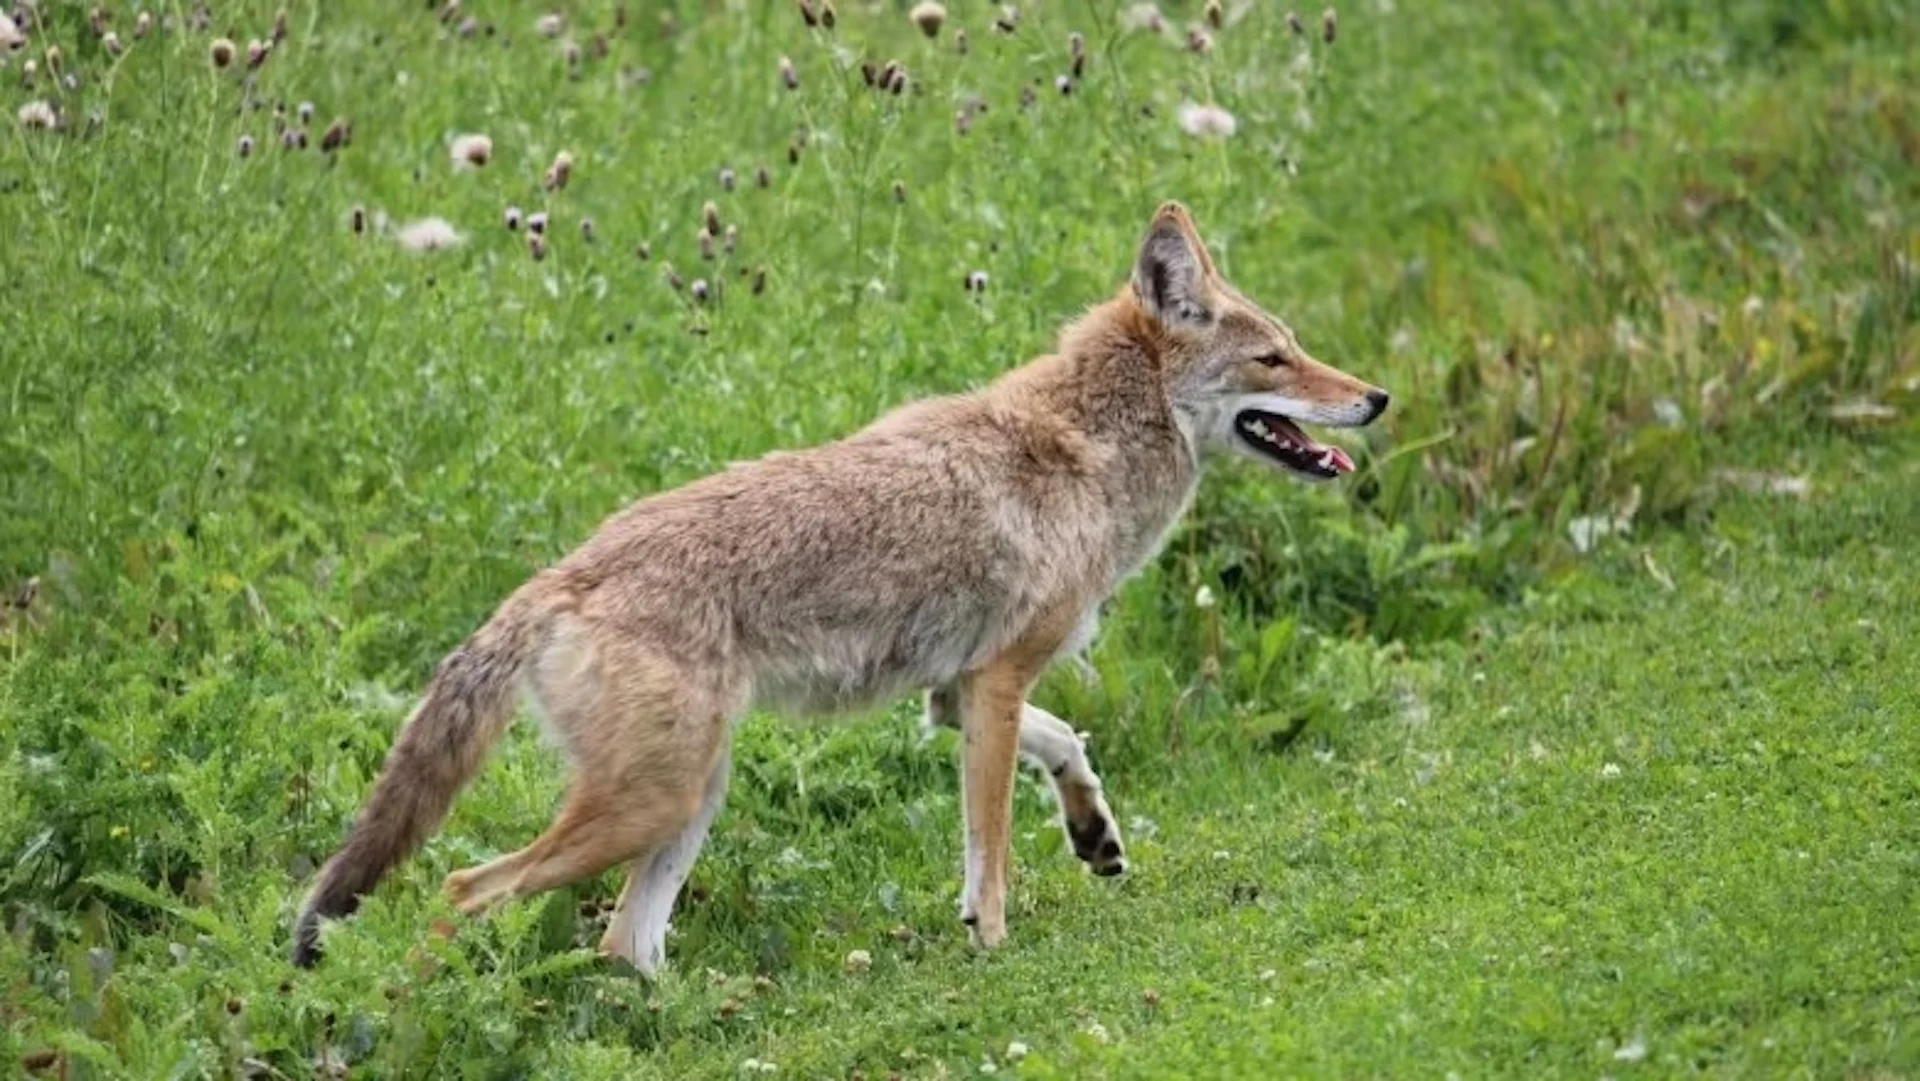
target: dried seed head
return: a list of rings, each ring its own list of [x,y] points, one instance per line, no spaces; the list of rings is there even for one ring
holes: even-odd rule
[[[580,224],[583,240],[588,243],[592,243],[595,239],[595,229],[593,221],[590,217],[582,217]]]
[[[964,29],[956,29],[954,36],[955,47],[957,54],[964,56],[968,53],[968,48],[969,44],[968,37]]]
[[[1019,101],[1021,109],[1029,109],[1035,104],[1037,99],[1032,86],[1028,85],[1022,85]]]
[[[38,64],[30,59],[23,62],[21,77],[22,86],[30,88],[34,85]]]
[[[322,151],[331,153],[349,144],[351,140],[351,123],[345,118],[336,118],[323,133],[320,144]]]
[[[877,84],[881,90],[891,90],[896,80],[902,76],[902,68],[897,60],[889,60],[879,72]]]
[[[912,8],[909,14],[911,20],[929,39],[937,36],[946,19],[948,13],[943,5],[932,0],[924,0]]]
[[[702,260],[711,261],[714,257],[714,234],[704,227],[698,232],[698,244]]]
[[[907,196],[907,186],[903,180],[896,179],[892,185],[892,192],[895,202],[902,204],[906,202]]]
[[[562,52],[565,63],[571,68],[578,68],[582,59],[581,49],[577,43],[570,41],[562,43]]]
[[[692,282],[690,290],[693,299],[698,303],[705,304],[709,298],[709,285],[705,279],[697,279]],[[728,1002],[733,1001],[729,998]]]
[[[1290,30],[1295,36],[1304,37],[1306,32],[1304,22],[1298,12],[1290,10],[1286,13],[1286,21]]]
[[[543,234],[531,231],[528,235],[528,250],[530,255],[536,262],[544,260],[548,249],[547,242]]]
[[[1179,124],[1188,134],[1198,137],[1228,137],[1234,134],[1237,128],[1236,119],[1230,112],[1216,105],[1204,105],[1189,103],[1180,106],[1177,116]]]
[[[781,81],[789,91],[797,90],[799,83],[796,69],[790,57],[782,56],[779,62],[779,69]]]
[[[800,158],[803,144],[797,142],[790,142],[788,150],[788,157],[790,165],[798,165]]]
[[[987,273],[981,270],[975,270],[968,274],[965,280],[965,286],[968,292],[975,293],[983,293],[987,286],[989,281]]]
[[[452,22],[461,15],[461,0],[445,0],[439,10],[439,21],[444,24]]]
[[[24,128],[31,130],[54,130],[58,125],[58,115],[50,104],[44,101],[35,100],[25,103],[18,109],[17,119]]]
[[[1063,97],[1071,94],[1073,87],[1072,79],[1066,75],[1061,75],[1056,77],[1055,82],[1055,88]]]
[[[247,62],[249,69],[257,69],[263,64],[270,54],[272,46],[270,42],[254,39],[249,42],[247,49]]]
[[[44,59],[45,66],[49,74],[58,76],[62,71],[64,54],[58,45],[51,45],[45,50]]]
[[[356,204],[350,211],[350,230],[357,235],[365,234],[367,227],[367,213],[364,206]]]
[[[1186,40],[1186,47],[1193,53],[1204,56],[1211,53],[1213,46],[1213,40],[1211,34],[1203,28],[1198,26],[1189,27]]]
[[[116,32],[109,31],[102,35],[101,40],[103,49],[110,57],[117,58],[124,53],[124,47]]]
[[[463,39],[473,38],[479,30],[480,24],[475,17],[469,16],[462,19],[456,28],[456,34]]]
[[[767,271],[766,266],[762,265],[754,269],[750,290],[753,295],[761,295],[764,291],[766,285]]]
[[[1146,988],[1142,994],[1142,1000],[1145,1005],[1150,1008],[1154,1008],[1159,1005],[1161,996],[1158,991],[1152,988]]]
[[[61,76],[60,85],[68,92],[78,90],[79,82],[77,75],[71,71]],[[98,116],[89,116],[89,131],[93,130],[99,123]]]
[[[237,150],[239,157],[244,158],[250,157],[255,147],[255,141],[252,135],[242,135],[238,141]]]
[[[796,6],[805,25],[810,28],[818,26],[818,18],[811,0],[797,0]]]
[[[89,10],[88,17],[89,27],[96,38],[104,35],[110,22],[110,15],[103,7],[95,6]]]
[[[718,178],[720,185],[724,191],[733,191],[736,185],[736,175],[732,167],[724,167],[719,171]]]
[[[671,264],[663,264],[663,276],[670,288],[677,292],[684,288],[684,281]]]
[[[615,4],[614,13],[614,24],[617,29],[624,29],[628,24],[628,12],[625,3]]]
[[[450,223],[439,217],[430,217],[403,226],[395,238],[402,248],[415,252],[435,251],[457,246],[463,239]]]
[[[570,179],[573,162],[571,154],[563,150],[558,152],[544,175],[544,184],[548,191],[563,191]]]
[[[535,24],[536,31],[541,35],[548,38],[556,38],[563,32],[565,25],[564,17],[558,13],[548,13],[540,17]]]
[[[291,127],[282,132],[281,139],[282,145],[285,150],[303,149],[307,146],[308,138],[304,128]]]
[[[722,243],[723,249],[728,254],[733,253],[737,247],[739,234],[737,225],[729,224],[724,231]]]
[[[762,189],[766,189],[770,187],[770,173],[766,166],[762,165],[756,168],[755,177],[755,183],[758,188]]]
[[[1083,35],[1076,31],[1069,34],[1068,43],[1070,57],[1075,60],[1081,60],[1085,54],[1085,40]]]
[[[310,100],[299,103],[296,112],[300,123],[305,124],[311,123],[315,113],[315,106]]]
[[[636,257],[643,262],[651,259],[651,251],[650,242],[642,241],[636,245],[635,252]]]
[[[493,145],[489,136],[477,133],[460,135],[453,140],[450,147],[450,153],[455,168],[481,167],[489,164],[493,151]]]
[[[1334,8],[1328,7],[1323,11],[1321,19],[1322,35],[1324,42],[1329,45],[1335,42],[1337,35],[1337,14]]]
[[[276,44],[285,40],[288,35],[288,15],[285,9],[281,9],[276,14],[273,26],[272,41]]]
[[[133,34],[136,40],[144,38],[150,32],[152,23],[151,15],[143,9],[136,17],[134,24]]]
[[[894,73],[887,85],[887,89],[896,96],[903,94],[908,87],[908,76],[903,68],[898,68]]]
[[[530,233],[539,234],[544,234],[548,224],[548,214],[543,211],[531,214],[527,220],[527,226]]]
[[[819,7],[819,23],[826,29],[831,30],[835,28],[837,21],[837,12],[833,0],[820,0]]]
[[[702,220],[707,231],[716,234],[720,232],[722,227],[721,220],[716,203],[707,200],[702,209]]]
[[[1017,28],[1019,17],[1017,9],[1012,5],[1004,5],[994,23],[994,30],[1004,34],[1013,34]]]
[[[954,119],[954,127],[956,134],[964,136],[969,133],[972,121],[972,115],[966,108],[956,112]]]
[[[880,77],[875,65],[871,60],[863,60],[860,67],[864,83],[870,88],[880,85]]]
[[[1224,24],[1224,8],[1219,0],[1208,0],[1204,6],[1204,18],[1211,27],[1217,30],[1222,28]]]
[[[518,231],[522,221],[522,211],[516,206],[509,205],[504,211],[503,218],[505,226],[509,231]]]

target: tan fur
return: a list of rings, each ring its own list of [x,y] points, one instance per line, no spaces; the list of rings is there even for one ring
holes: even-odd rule
[[[1060,347],[975,392],[908,404],[838,443],[766,457],[637,502],[608,520],[590,540],[527,584],[441,666],[340,852],[324,867],[296,926],[296,962],[316,961],[321,918],[343,915],[437,825],[510,716],[514,689],[530,693],[576,770],[551,828],[523,850],[447,878],[448,897],[469,912],[629,864],[628,882],[602,948],[650,971],[661,963],[667,914],[725,794],[729,724],[753,705],[812,713],[844,711],[917,689],[928,691],[928,718],[963,729],[967,889],[961,910],[984,947],[1004,940],[1013,770],[1020,753],[1049,769],[1075,852],[1100,874],[1122,868],[1119,835],[1073,729],[1024,699],[1051,660],[1086,645],[1099,604],[1154,553],[1191,498],[1205,449],[1242,444],[1232,420],[1248,407],[1333,426],[1367,423],[1385,407],[1385,394],[1306,355],[1287,328],[1223,282],[1184,209],[1168,203],[1153,218],[1128,286],[1063,331]]]

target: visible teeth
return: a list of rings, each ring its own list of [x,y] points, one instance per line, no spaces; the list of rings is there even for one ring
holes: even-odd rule
[[[1250,429],[1257,435],[1265,438],[1269,436],[1269,430],[1264,421],[1256,420],[1250,425]]]
[[[1331,470],[1333,467],[1334,454],[1332,449],[1327,449],[1320,458],[1319,461],[1321,468]]]

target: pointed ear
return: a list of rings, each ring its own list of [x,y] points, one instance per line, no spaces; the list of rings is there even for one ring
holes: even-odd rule
[[[1198,326],[1210,323],[1213,317],[1209,301],[1208,279],[1213,275],[1213,263],[1183,206],[1170,202],[1160,207],[1141,245],[1132,274],[1132,289],[1146,313],[1163,326]]]

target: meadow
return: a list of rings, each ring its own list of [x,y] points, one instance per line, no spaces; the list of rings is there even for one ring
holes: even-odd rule
[[[948,3],[931,34],[900,0],[173,4],[20,4],[0,39],[0,869],[0,1073],[68,1077],[634,1077],[1911,1076],[1920,1072],[1920,565],[1920,10],[1899,0],[1363,1],[1294,15],[1282,4]],[[1129,844],[1130,874],[1098,880],[1074,862],[1037,775],[1019,783],[1009,945],[976,955],[956,917],[961,845],[953,736],[923,737],[914,701],[832,725],[751,716],[736,733],[733,791],[675,917],[667,974],[652,982],[593,954],[614,876],[465,921],[438,897],[444,874],[526,843],[553,811],[565,774],[531,723],[516,727],[440,833],[329,937],[319,969],[292,968],[287,924],[317,863],[334,849],[431,667],[517,585],[627,501],[763,453],[835,438],[912,397],[967,389],[1048,348],[1059,325],[1120,286],[1153,206],[1172,197],[1190,206],[1225,272],[1324,359],[1394,392],[1386,418],[1342,440],[1359,472],[1315,488],[1223,461],[1165,552],[1113,599],[1085,666],[1052,673],[1034,697],[1084,730]]]

